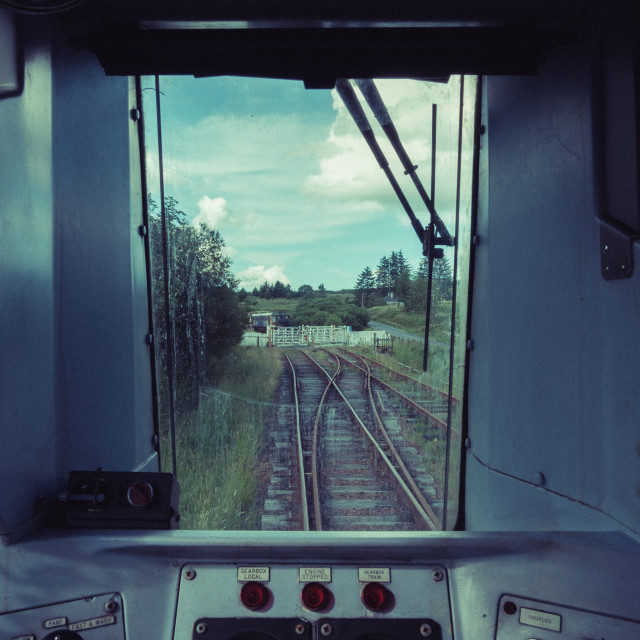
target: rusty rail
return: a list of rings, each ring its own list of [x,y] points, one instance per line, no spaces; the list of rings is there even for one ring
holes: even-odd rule
[[[294,395],[295,405],[296,433],[298,454],[298,464],[300,479],[300,488],[303,517],[303,530],[308,531],[310,530],[306,482],[304,463],[304,455],[302,445],[302,439],[300,419],[300,412],[298,395],[297,390],[297,382],[295,369],[291,360],[283,349],[283,353],[289,365],[292,375],[292,379]]]
[[[373,374],[369,374],[374,381],[396,395],[404,402],[410,406],[416,411],[424,416],[431,425],[439,428],[444,434],[448,427],[446,422],[435,416],[425,408],[401,392]],[[350,362],[351,365],[359,369],[366,375],[368,370],[354,362]],[[348,351],[349,354],[355,357],[363,358],[358,354]],[[451,430],[459,435],[459,431],[455,428],[451,426]],[[411,377],[408,379],[414,381]]]
[[[326,352],[334,357],[339,366],[337,372],[332,376],[325,370],[323,366],[311,357],[308,353],[304,353],[329,379],[328,387],[332,385],[345,404],[352,416],[371,443],[376,454],[383,463],[387,475],[396,488],[400,497],[412,513],[417,526],[425,526],[430,530],[437,530],[439,523],[433,519],[423,507],[396,469],[392,462],[383,450],[377,440],[369,430],[337,384],[336,378],[340,368],[340,362],[337,354]],[[314,436],[317,431],[314,425]],[[318,483],[314,482],[314,488]]]
[[[385,442],[389,448],[395,462],[400,469],[404,477],[407,484],[411,489],[415,497],[435,525],[436,530],[442,530],[442,526],[437,516],[426,499],[410,473],[390,437],[378,413],[373,396],[370,381],[372,377],[368,364],[363,359],[363,363],[366,367],[366,385],[368,392],[370,404],[378,428]],[[349,364],[354,364],[340,354],[336,354],[339,358],[343,359]],[[357,354],[351,354],[357,357]]]

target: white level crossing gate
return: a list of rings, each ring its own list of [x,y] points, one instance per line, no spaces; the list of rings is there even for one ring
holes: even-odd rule
[[[327,344],[348,344],[349,340],[349,327],[345,326],[301,326],[297,327],[270,327],[269,331],[270,345],[275,346],[302,345],[304,346]]]

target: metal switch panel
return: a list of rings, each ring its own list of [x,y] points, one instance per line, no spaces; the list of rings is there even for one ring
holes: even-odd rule
[[[354,640],[367,638],[381,640],[453,640],[447,573],[444,568],[436,565],[344,564],[314,563],[308,560],[298,563],[258,561],[249,564],[213,563],[189,563],[181,569],[174,640],[252,638],[279,640]]]
[[[496,640],[562,640],[616,638],[640,638],[640,620],[635,621],[561,605],[523,598],[518,596],[505,595],[500,598],[498,617]]]
[[[65,504],[64,523],[67,527],[91,528],[164,529],[177,528],[178,514],[178,486],[171,473],[83,471],[71,471]]]
[[[86,637],[84,633],[90,631],[90,640],[125,640],[122,597],[117,593],[108,593],[80,599],[38,607],[0,615],[0,627],[3,639],[14,640],[38,640],[58,635],[62,637]]]

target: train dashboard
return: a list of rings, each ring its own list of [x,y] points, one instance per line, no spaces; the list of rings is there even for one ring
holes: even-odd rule
[[[391,640],[402,638],[528,640],[569,639],[592,640],[640,637],[640,621],[630,598],[621,596],[640,587],[640,557],[636,543],[624,534],[520,532],[498,533],[315,533],[295,532],[61,531],[35,533],[18,547],[4,547],[4,566],[11,575],[4,596],[6,613],[0,615],[3,637],[54,640],[149,638],[184,640],[201,638],[278,640],[340,638]]]

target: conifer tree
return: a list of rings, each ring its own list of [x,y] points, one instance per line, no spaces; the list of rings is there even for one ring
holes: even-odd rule
[[[370,306],[372,301],[376,283],[372,270],[367,266],[359,275],[354,288],[356,295],[361,307]]]

